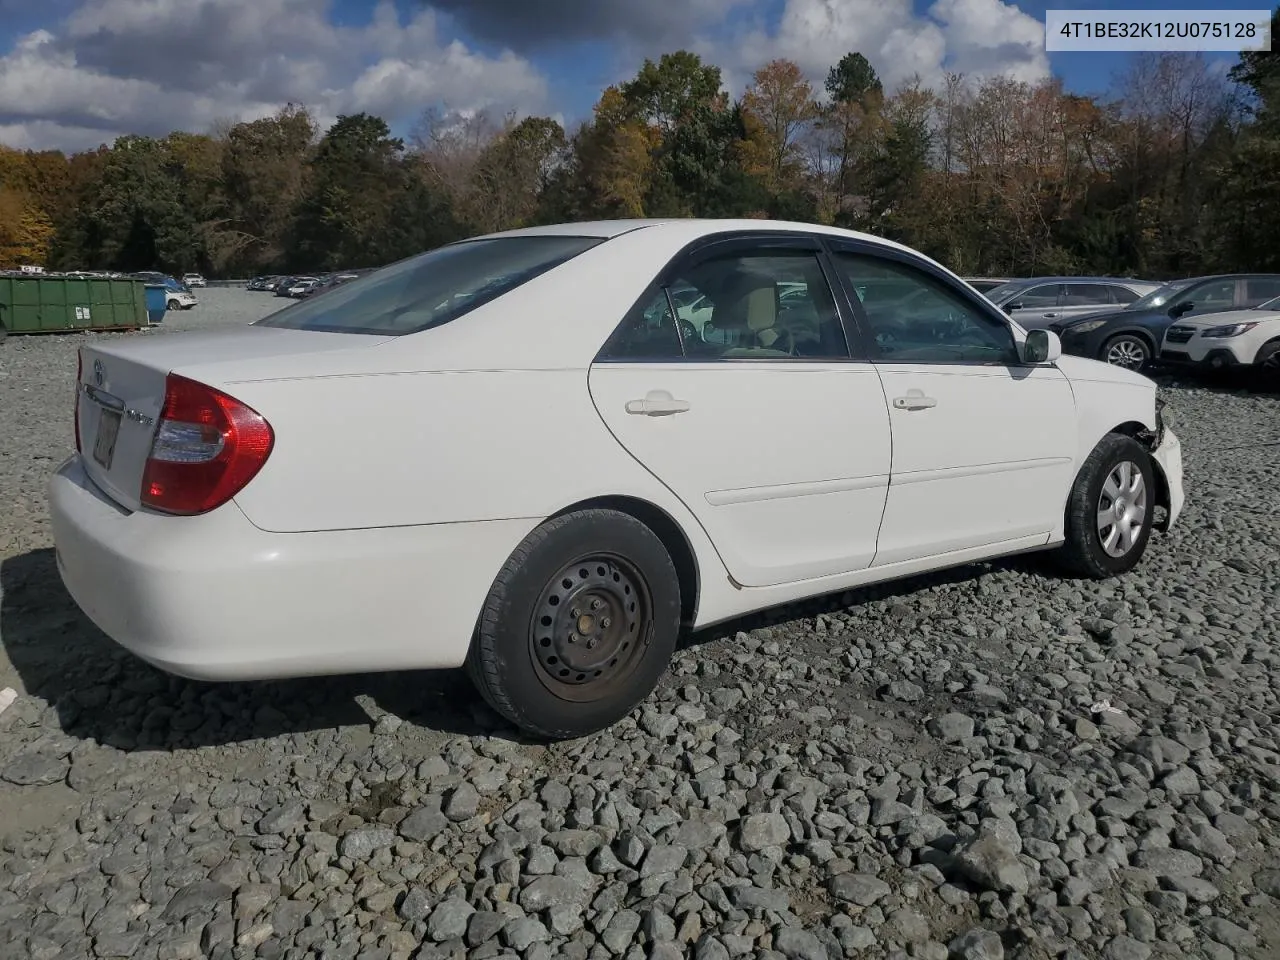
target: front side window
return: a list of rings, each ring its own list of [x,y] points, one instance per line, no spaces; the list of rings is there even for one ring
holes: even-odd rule
[[[1023,293],[1013,296],[1009,302],[1012,307],[1024,309],[1039,309],[1053,307],[1059,305],[1059,286],[1055,284],[1046,284],[1031,288]]]
[[[357,334],[406,335],[444,324],[512,290],[603,242],[602,238],[566,236],[518,236],[460,242],[442,247],[394,264],[338,287],[321,297],[305,300],[256,322],[260,326]]]
[[[1188,302],[1192,305],[1189,312],[1195,313],[1218,312],[1231,309],[1234,305],[1236,284],[1234,279],[1211,281],[1185,290],[1174,299],[1171,305],[1176,305]]]
[[[752,251],[703,260],[681,270],[664,286],[655,286],[619,326],[601,353],[601,360],[687,359],[694,360],[798,359],[849,359],[848,347],[835,302],[817,256],[808,252]]]
[[[860,295],[868,335],[874,344],[876,359],[888,363],[933,363],[1016,364],[1020,361],[1010,326],[993,318],[937,280],[907,265],[861,254],[837,253],[834,261],[851,289],[864,288],[867,293]],[[909,287],[907,296],[876,296],[877,291],[896,292]]]

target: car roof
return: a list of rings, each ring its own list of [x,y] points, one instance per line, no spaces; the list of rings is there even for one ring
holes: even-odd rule
[[[1046,283],[1087,282],[1092,283],[1133,283],[1157,286],[1163,285],[1163,281],[1158,281],[1129,277],[1101,276],[1040,276],[1042,277],[1022,278],[1010,281],[1009,284],[1024,285],[1030,285]]]
[[[473,237],[472,240],[522,236],[578,236],[610,239],[637,230],[650,230],[662,233],[669,233],[686,241],[725,232],[791,232],[823,235],[863,241],[919,255],[918,251],[879,236],[816,223],[749,218],[733,219],[673,218],[652,218],[591,221],[521,228]]]

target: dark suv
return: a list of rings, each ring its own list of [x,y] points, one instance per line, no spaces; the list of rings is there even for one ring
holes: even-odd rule
[[[1280,295],[1280,274],[1233,274],[1202,277],[1174,281],[1141,298],[1120,311],[1092,315],[1075,320],[1056,323],[1049,328],[1060,336],[1064,353],[1100,360],[1135,370],[1141,369],[1157,355],[1166,329],[1180,317],[1251,308]]]

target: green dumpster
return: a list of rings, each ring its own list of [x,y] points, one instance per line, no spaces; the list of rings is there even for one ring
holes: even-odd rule
[[[105,331],[138,329],[148,325],[144,283],[137,280],[127,279],[72,278],[9,275],[0,278],[0,333],[66,333],[90,330]]]

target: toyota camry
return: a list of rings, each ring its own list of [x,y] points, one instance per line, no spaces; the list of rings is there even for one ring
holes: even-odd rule
[[[49,491],[59,570],[73,598],[109,637],[163,670],[209,681],[466,666],[482,696],[513,724],[544,738],[574,737],[607,727],[632,711],[662,677],[680,633],[798,599],[1008,554],[1049,549],[1075,576],[1114,577],[1139,563],[1152,532],[1174,524],[1184,504],[1179,440],[1163,425],[1153,381],[1125,369],[1063,354],[1052,331],[1026,332],[946,268],[899,244],[830,227],[762,221],[669,220],[580,223],[511,231],[451,244],[399,262],[247,325],[217,332],[92,341],[81,348],[75,412],[76,453],[56,469]]]

